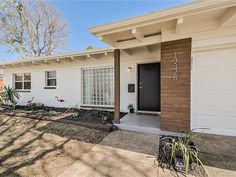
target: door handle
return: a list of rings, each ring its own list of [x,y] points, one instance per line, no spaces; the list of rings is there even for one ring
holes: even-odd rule
[[[139,89],[142,89],[142,87],[139,87]]]

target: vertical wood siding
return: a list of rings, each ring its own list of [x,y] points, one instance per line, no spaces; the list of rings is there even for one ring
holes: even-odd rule
[[[161,46],[161,129],[163,130],[170,131],[185,132],[190,129],[190,92],[191,70],[191,46],[192,42],[191,38],[187,38],[189,39],[184,39],[162,43]],[[172,76],[174,68],[173,64],[173,60],[175,57],[175,51],[177,58],[177,79],[178,80],[174,81]]]

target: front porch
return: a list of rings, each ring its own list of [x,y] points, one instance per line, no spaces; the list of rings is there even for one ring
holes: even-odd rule
[[[147,133],[160,134],[172,134],[168,132],[188,132],[190,129],[190,91],[191,69],[191,52],[192,38],[187,38],[185,39],[158,43],[147,46],[152,49],[147,54],[139,47],[135,47],[131,46],[125,49],[114,49],[114,121],[120,129]],[[129,104],[133,105],[134,110],[151,113],[161,113],[161,116],[149,116],[137,114],[124,116],[124,118],[120,120],[120,111],[126,111]],[[124,50],[129,53],[129,56],[123,54]],[[134,87],[130,91],[129,86]],[[142,58],[138,60],[137,58]]]
[[[135,113],[133,114],[128,114],[126,115],[121,119],[119,124],[115,124],[120,130],[124,130],[138,132],[154,134],[161,135],[170,135],[177,136],[181,134],[179,133],[167,131],[162,131],[160,128],[160,114],[149,114]]]

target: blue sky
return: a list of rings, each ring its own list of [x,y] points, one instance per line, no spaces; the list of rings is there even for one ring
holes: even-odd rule
[[[97,38],[88,32],[88,28],[107,23],[112,22],[126,18],[144,14],[162,9],[164,9],[178,5],[186,3],[192,0],[118,0],[92,0],[82,0],[51,0],[50,2],[60,11],[63,17],[68,23],[68,27],[69,37],[67,42],[67,46],[64,50],[64,52],[69,52],[73,51],[84,50],[88,44],[92,44],[96,49],[108,46],[97,39]],[[17,56],[13,54],[8,53],[5,47],[0,46],[0,61],[13,60],[17,58]]]

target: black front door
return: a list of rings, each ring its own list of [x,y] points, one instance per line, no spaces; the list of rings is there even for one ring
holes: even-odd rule
[[[138,67],[138,110],[141,111],[156,111],[160,112],[160,63],[152,63],[148,64],[139,64]]]

